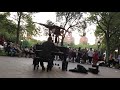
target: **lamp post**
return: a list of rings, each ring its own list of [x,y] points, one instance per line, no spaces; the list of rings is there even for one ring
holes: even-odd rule
[[[115,51],[115,58],[117,58],[118,50],[117,48]]]
[[[116,49],[115,52],[118,52],[118,49]]]
[[[100,41],[98,41],[98,51],[100,46]]]
[[[23,40],[21,40],[21,43],[20,48],[22,48]]]

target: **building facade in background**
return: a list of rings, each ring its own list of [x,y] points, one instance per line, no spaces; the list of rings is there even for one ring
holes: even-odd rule
[[[80,44],[86,44],[87,46],[88,42],[88,38],[86,37],[86,33],[83,33],[83,35],[80,39]]]
[[[74,43],[74,37],[72,36],[72,32],[68,32],[70,33],[67,33],[66,38],[65,36],[64,42],[68,44]]]

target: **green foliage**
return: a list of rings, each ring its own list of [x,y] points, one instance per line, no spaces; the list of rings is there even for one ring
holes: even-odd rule
[[[21,39],[26,32],[27,36],[30,36],[35,35],[40,33],[40,28],[37,28],[35,24],[33,23],[32,16],[34,13],[37,13],[35,12],[16,12],[16,13],[15,17],[17,18],[13,19],[17,21],[17,30],[16,28],[17,32],[16,31],[17,34],[16,35],[17,39],[16,37],[16,42],[19,42],[20,38],[19,40],[20,37]]]
[[[25,46],[30,47],[38,43],[39,43],[41,42],[34,39],[29,39],[31,40],[23,40],[23,42],[21,42],[22,47],[27,47]]]
[[[39,34],[38,27],[37,29],[34,23],[33,22],[32,17],[29,13],[28,16],[27,14],[25,19],[27,24],[25,26],[25,30],[26,30],[28,35],[34,35]]]
[[[33,22],[32,18],[32,14],[34,13],[30,12],[16,12],[16,16],[17,14],[16,18],[14,20],[10,20],[7,18],[11,16],[10,15],[13,13],[11,12],[12,13],[8,12],[3,12],[5,13],[0,13],[0,34],[2,37],[3,35],[5,39],[8,40],[9,40],[15,43],[16,41],[17,36],[16,34],[18,29],[18,25],[17,25],[18,23],[15,23],[15,20],[18,22],[20,20],[18,20],[21,13],[22,17],[20,21],[21,23],[20,22],[19,33],[20,37],[19,37],[20,39],[18,40],[24,39],[23,34],[26,32],[28,36],[30,36],[35,35],[40,33],[40,28],[37,28]],[[34,40],[33,40],[29,42],[27,41],[23,42],[24,45],[24,42],[26,46],[30,46],[34,44],[35,43],[37,42]],[[24,21],[24,25],[23,23]]]
[[[97,46],[95,45],[90,45],[82,44],[78,44],[80,45],[75,45],[76,48],[79,48],[80,47],[84,49],[86,48],[90,49],[89,48],[97,49]]]
[[[8,15],[7,13],[3,13],[5,14],[0,14],[0,34],[2,37],[3,35],[6,40],[10,40],[14,42],[16,37],[15,38],[16,28],[16,24],[15,24],[10,20],[7,19]]]
[[[102,46],[103,44],[102,48],[105,48],[106,46],[107,58],[108,61],[108,57],[111,50],[112,51],[117,47],[120,45],[119,42],[116,41],[119,41],[120,23],[120,12],[92,12],[91,11],[90,16],[88,20],[90,20],[92,22],[97,24],[97,29],[95,33],[96,36],[104,39],[100,40],[102,41]]]
[[[88,48],[89,49],[90,48],[97,49],[97,45],[91,45],[87,44],[89,45],[84,44],[80,44],[76,45],[74,43],[68,44],[64,42],[64,46],[66,47],[69,46],[73,48],[77,48],[81,47],[83,49]]]
[[[10,13],[3,13],[1,14],[0,15],[0,35],[4,36],[6,40],[9,40],[15,43],[17,35],[16,37],[17,25],[17,24],[12,21],[14,20],[11,20],[7,19],[8,15],[10,15]],[[32,21],[32,19],[31,14],[27,13],[22,13],[22,18],[21,22],[23,22],[23,20],[27,23],[24,25],[21,24],[20,31],[20,39],[24,39],[22,36],[24,35],[21,35],[26,31],[28,35],[35,35],[37,33],[38,27],[37,29],[35,25]],[[29,46],[27,47],[31,46],[37,42],[37,41],[32,39],[32,40],[29,41],[25,40],[24,40],[22,44],[23,44],[23,48],[25,46]],[[18,16],[20,15],[20,12],[17,12]],[[22,32],[23,30],[24,32]]]
[[[39,43],[41,41],[38,41],[34,39],[30,39],[29,42],[31,47],[32,46],[35,44]]]
[[[67,47],[67,46],[74,47],[75,46],[74,43],[67,44],[69,43],[65,42],[64,41],[64,46]]]
[[[108,39],[110,39],[109,42],[109,44],[112,51],[112,47],[113,49],[119,44],[118,40],[119,42],[119,38],[120,26],[120,18],[119,20],[120,16],[120,13],[112,12],[105,12],[107,13],[103,12],[105,13],[101,13],[101,17],[102,17],[100,21],[98,26],[97,27],[97,31],[96,29],[95,34],[98,38],[99,37],[103,38],[102,43],[106,43],[106,38],[105,40],[106,36],[105,38],[105,31],[107,35],[109,35]],[[102,28],[103,29],[105,30],[101,30],[100,25]]]
[[[120,29],[118,32],[111,37],[110,42],[110,51],[113,51],[117,49],[120,45]]]
[[[23,40],[25,41],[21,42],[21,44],[23,48],[28,47],[30,47],[30,45],[28,41],[27,40]]]

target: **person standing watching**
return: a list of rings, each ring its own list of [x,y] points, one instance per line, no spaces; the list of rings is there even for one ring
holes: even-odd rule
[[[88,55],[89,63],[91,64],[93,57],[94,52],[93,51],[91,47],[89,51],[88,50]]]

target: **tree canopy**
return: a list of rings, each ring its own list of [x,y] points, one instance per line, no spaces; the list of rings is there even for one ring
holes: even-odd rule
[[[30,36],[31,37],[33,36],[31,35],[35,35],[40,33],[40,29],[41,28],[37,27],[36,26],[33,22],[32,16],[32,12],[15,12],[16,13],[12,18],[11,20],[10,18],[13,13],[13,12],[3,12],[5,13],[0,13],[0,35],[4,36],[6,40],[9,40],[13,42],[20,42],[21,39],[25,39],[24,36],[25,34],[27,38],[28,37]]]
[[[115,39],[116,37],[117,39],[116,34],[119,34],[120,28],[120,13],[118,12],[90,12],[90,16],[88,20],[89,20],[94,23],[97,24],[97,29],[95,33],[96,35],[97,36],[104,39],[100,40],[104,43],[105,43],[107,55],[106,53],[107,56],[106,58],[108,61],[109,53],[110,55],[110,50],[113,50],[111,49],[113,46],[117,46],[115,44]],[[119,38],[118,36],[118,38],[117,41]]]
[[[77,30],[82,28],[84,30],[86,27],[86,23],[82,21],[84,20],[82,20],[83,18],[82,19],[83,13],[81,12],[57,12],[56,15],[57,13],[56,18],[57,16],[57,22],[59,22],[61,27],[65,28],[65,30],[63,30],[62,40],[61,41],[61,45],[63,45],[64,39],[67,32],[70,32],[77,29]]]

